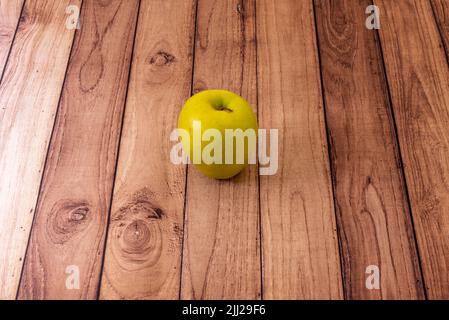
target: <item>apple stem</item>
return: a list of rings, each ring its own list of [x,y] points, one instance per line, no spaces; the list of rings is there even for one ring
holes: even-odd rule
[[[219,106],[215,108],[218,110],[221,111],[233,112],[232,110],[225,106]]]

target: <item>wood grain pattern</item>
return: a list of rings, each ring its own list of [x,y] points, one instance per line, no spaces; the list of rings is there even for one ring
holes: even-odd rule
[[[181,297],[185,299],[256,299],[261,297],[260,270],[260,256],[257,166],[251,166],[232,179],[224,181],[218,181],[205,177],[190,165],[188,176],[182,283]],[[194,92],[209,89],[226,89],[241,95],[256,109],[256,85],[255,16],[254,1],[231,1],[223,0],[215,1],[199,0],[198,12],[194,77]]]
[[[65,9],[69,4],[80,5],[78,0],[43,0],[39,1],[28,1],[25,6],[21,21],[0,88],[0,201],[1,205],[0,224],[0,298],[15,298],[33,217],[48,145],[73,39],[74,31],[66,29],[65,24],[66,20]]]
[[[260,186],[263,250],[263,285],[264,299],[339,299],[343,297],[334,207],[321,90],[318,58],[317,54],[312,1],[278,0],[257,1],[257,17],[259,104],[260,128],[279,129],[279,170],[275,176],[261,176]]]
[[[13,0],[0,0],[0,299],[324,299],[449,299],[449,0]],[[175,143],[169,139],[186,98],[203,89],[227,89],[243,95],[258,113],[260,128],[279,130],[279,171],[273,176],[258,176],[258,166],[251,166],[230,181],[217,181],[205,177],[193,166],[174,165],[169,154]],[[365,9],[373,3],[380,8],[381,30],[367,30]],[[381,290],[366,289],[366,266],[379,265]],[[67,28],[69,4],[83,9],[79,31]],[[75,267],[79,268],[80,289],[71,291],[66,284]]]
[[[19,294],[19,299],[94,299],[97,295],[115,166],[130,65],[139,0],[109,0],[100,2],[93,0],[84,0],[81,16],[81,29],[76,35],[55,127],[51,142],[30,242],[28,248]],[[78,267],[80,272],[80,290],[67,290],[66,285],[66,268],[73,265]]]
[[[315,5],[328,128],[331,145],[333,179],[342,253],[344,284],[346,297],[350,299],[415,299],[424,297],[417,255],[406,194],[397,146],[393,120],[391,114],[382,61],[375,30],[368,30],[362,22],[366,19],[365,10],[372,1],[332,0],[316,0]],[[380,290],[367,290],[366,285],[366,268],[371,265],[379,266],[381,274]]]
[[[448,61],[449,59],[449,0],[432,0],[431,3],[433,10],[438,26],[443,41]]]
[[[428,296],[429,298],[449,299],[449,293],[449,208],[449,131],[449,71],[446,58],[429,1],[411,0],[389,1],[375,0],[383,15],[380,34],[397,126],[400,145],[405,167],[406,180],[408,185],[423,273]]]
[[[138,29],[132,68],[115,186],[100,295],[102,299],[125,299],[129,298],[176,299],[179,295],[183,225],[183,215],[185,180],[185,166],[176,166],[170,162],[170,150],[173,144],[169,139],[171,131],[177,127],[177,117],[183,103],[189,97],[191,86],[192,57],[195,5],[194,1],[160,0],[142,0],[140,10]]]
[[[0,82],[1,79],[14,37],[19,20],[21,12],[24,2],[24,0],[6,0],[4,1],[0,1]]]

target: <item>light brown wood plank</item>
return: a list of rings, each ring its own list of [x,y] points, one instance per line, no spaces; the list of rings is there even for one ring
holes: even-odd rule
[[[368,30],[363,22],[367,17],[364,10],[373,3],[368,0],[355,1],[349,0],[316,0],[315,5],[324,91],[327,122],[331,146],[333,179],[342,251],[345,295],[348,299],[415,299],[424,297],[418,260],[406,191],[401,169],[401,165],[385,79],[382,58],[377,41],[376,30]],[[371,265],[378,266],[381,274],[380,290],[367,290],[366,285],[366,268]]]
[[[433,14],[430,2],[418,0],[406,0],[390,1],[376,0],[382,15],[380,34],[400,143],[401,151],[405,167],[406,180],[408,186],[425,284],[429,298],[449,299],[449,178],[449,71],[444,50]]]
[[[263,291],[265,299],[339,299],[343,297],[341,282],[340,266],[333,199],[320,80],[312,1],[278,0],[257,0],[257,16],[259,107],[260,128],[279,129],[279,172],[272,176],[260,176],[260,186],[263,250]]]
[[[132,298],[145,299],[177,299],[179,295],[185,178],[185,166],[176,166],[170,162],[170,150],[173,144],[169,139],[171,131],[177,127],[177,118],[183,104],[191,92],[192,53],[195,13],[195,2],[191,0],[187,1],[167,0],[142,0],[134,55],[120,150],[117,177],[116,177],[100,296],[103,299],[125,299]]]
[[[12,43],[20,17],[21,11],[23,6],[24,0],[4,0],[0,2],[0,81],[5,67]]]
[[[71,47],[73,42],[74,31],[66,29],[66,7],[71,4],[80,6],[80,0],[42,0],[40,1],[27,1],[21,21],[0,88],[0,202],[2,207],[0,217],[0,298],[15,298],[32,222],[46,155]]]
[[[256,299],[261,297],[260,270],[260,255],[257,166],[250,166],[237,176],[229,180],[219,181],[204,177],[193,165],[189,167],[188,177],[182,282],[182,299]],[[255,39],[255,14],[254,1],[221,0],[217,1],[199,0],[198,11],[194,79],[194,92],[209,89],[226,89],[241,95],[256,109],[256,62]]]
[[[81,29],[76,35],[55,127],[50,147],[30,242],[27,252],[19,294],[19,299],[93,299],[97,296],[115,167],[122,118],[125,100],[139,0],[108,0],[100,3],[94,0],[84,0],[81,16]],[[69,265],[79,267],[80,289],[74,290],[66,288],[66,269]]]

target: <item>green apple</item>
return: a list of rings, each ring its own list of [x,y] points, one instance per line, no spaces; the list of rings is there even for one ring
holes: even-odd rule
[[[178,128],[189,135],[180,135],[184,151],[199,170],[208,177],[219,179],[228,179],[238,174],[250,163],[255,159],[256,142],[258,126],[256,117],[249,103],[237,94],[224,90],[206,90],[196,94],[187,100],[179,116],[178,123]],[[237,136],[230,137],[231,132],[238,133],[245,132],[244,140],[240,140]],[[211,156],[214,161],[210,160],[207,155]]]

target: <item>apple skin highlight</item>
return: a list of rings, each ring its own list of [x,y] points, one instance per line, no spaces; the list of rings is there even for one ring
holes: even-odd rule
[[[210,142],[201,140],[200,144],[194,144],[194,122],[201,123],[201,138],[206,130],[213,129],[220,131],[222,138],[222,156],[223,162],[220,164],[215,163],[209,164],[205,163],[201,157],[200,163],[194,163],[197,168],[205,175],[211,178],[220,179],[228,179],[234,177],[247,167],[249,157],[248,153],[247,142],[245,142],[244,157],[244,163],[238,164],[236,160],[236,142],[233,143],[233,155],[234,159],[233,164],[226,164],[224,160],[226,156],[225,139],[225,130],[229,129],[233,130],[240,129],[244,131],[248,129],[254,130],[257,136],[258,125],[257,119],[249,103],[239,95],[226,90],[205,90],[194,95],[187,100],[178,118],[178,128],[189,132],[190,141],[187,142],[181,138],[184,151],[189,155],[191,162],[194,158],[194,153],[196,152],[202,155],[203,150]]]

